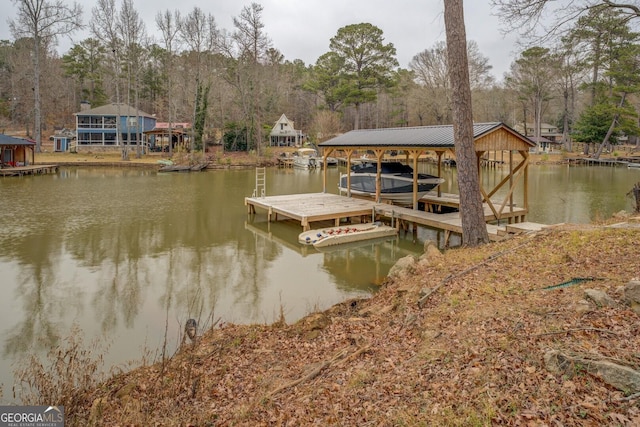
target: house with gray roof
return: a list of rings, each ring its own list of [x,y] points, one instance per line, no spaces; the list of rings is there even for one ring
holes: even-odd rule
[[[154,129],[157,119],[152,115],[130,106],[122,103],[113,103],[93,108],[87,103],[82,103],[80,112],[74,114],[76,118],[76,150],[81,151],[118,151],[127,146],[134,147],[139,142],[143,143],[144,132]]]

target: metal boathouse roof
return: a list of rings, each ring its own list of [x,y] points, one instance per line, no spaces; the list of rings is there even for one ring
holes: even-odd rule
[[[354,130],[318,144],[322,147],[333,147],[337,148],[358,147],[374,148],[379,147],[405,147],[454,149],[454,138],[453,125],[440,125],[436,126],[407,127]],[[474,141],[486,134],[499,129],[504,129],[511,133],[519,136],[533,146],[532,142],[503,123],[499,122],[492,122],[488,123],[474,123],[473,127]]]

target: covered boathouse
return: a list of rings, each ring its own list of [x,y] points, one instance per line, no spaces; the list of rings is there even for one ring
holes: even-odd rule
[[[348,171],[351,167],[353,155],[364,150],[375,153],[373,160],[378,161],[378,167],[386,153],[393,151],[403,152],[408,162],[416,172],[419,157],[431,151],[437,155],[438,176],[442,175],[443,156],[448,153],[455,158],[454,134],[452,125],[434,126],[408,127],[355,130],[343,134],[319,144],[325,159],[340,150],[346,158]],[[513,199],[516,186],[521,179],[524,183],[523,205],[519,210],[522,221],[528,210],[528,176],[529,150],[536,146],[533,142],[502,122],[490,123],[473,123],[473,135],[476,154],[479,167],[483,158],[496,158],[506,153],[508,157],[505,161],[509,167],[509,172],[494,188],[488,189],[482,187],[482,179],[480,179],[483,201],[490,207],[494,221],[506,218],[511,222],[511,215],[507,212],[514,207]],[[413,209],[418,209],[417,180],[414,176],[414,188]],[[494,197],[504,186],[508,186],[505,199],[496,201]],[[431,202],[437,204],[440,197],[443,204],[447,203],[438,186],[437,195]],[[326,166],[322,190],[326,193]],[[380,190],[378,185],[375,202],[379,202]]]
[[[453,127],[449,125],[351,131],[319,144],[324,153],[323,193],[266,196],[260,173],[256,172],[256,189],[253,196],[245,199],[249,214],[255,214],[257,207],[266,210],[268,221],[277,220],[279,216],[299,221],[304,230],[310,230],[312,222],[333,221],[336,227],[343,221],[359,216],[363,219],[381,217],[390,218],[393,225],[406,228],[407,224],[413,224],[414,233],[418,224],[444,231],[444,241],[447,246],[451,233],[462,234],[458,194],[443,194],[440,189],[419,199],[417,193],[417,183],[414,177],[413,206],[408,208],[379,202],[379,184],[375,199],[331,194],[327,191],[326,158],[333,155],[344,160],[349,171],[351,164],[361,160],[360,153],[365,152],[371,156],[366,160],[381,163],[386,153],[394,150],[402,153],[416,172],[421,156],[429,152],[436,152],[438,175],[442,176],[443,155],[448,154],[455,157]],[[500,240],[509,234],[542,229],[545,225],[525,222],[525,218],[528,213],[528,178],[529,150],[536,146],[533,142],[503,123],[474,123],[474,143],[478,163],[498,162],[508,164],[508,173],[491,189],[484,188],[480,178],[485,220],[490,240]],[[521,187],[524,191],[522,195],[516,193]],[[523,205],[515,206],[516,198]],[[479,174],[484,171],[479,166]]]

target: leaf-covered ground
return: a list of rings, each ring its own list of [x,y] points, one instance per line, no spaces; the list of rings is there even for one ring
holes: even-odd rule
[[[640,231],[634,219],[625,218],[626,227],[564,226],[472,249],[451,249],[441,256],[422,257],[410,271],[388,280],[372,299],[347,301],[323,313],[314,313],[294,324],[242,326],[226,324],[209,331],[194,345],[187,345],[167,363],[141,368],[114,378],[87,396],[85,405],[70,419],[71,425],[146,426],[299,426],[316,425],[365,426],[498,425],[543,426],[640,425],[640,399],[610,386],[578,364],[562,375],[553,374],[545,368],[544,355],[549,349],[609,360],[640,369],[640,319],[624,302],[622,286],[640,275]],[[618,303],[615,307],[599,307],[585,297],[585,288],[604,290]],[[542,288],[563,283],[567,285],[548,290]]]

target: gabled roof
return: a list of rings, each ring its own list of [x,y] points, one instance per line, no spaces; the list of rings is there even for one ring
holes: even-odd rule
[[[154,118],[154,116],[126,104],[122,103],[113,103],[74,113],[74,115],[91,116],[133,116],[131,117],[139,116],[151,118]]]
[[[0,134],[0,145],[8,145],[27,146],[31,147],[36,145],[35,141],[33,141],[23,138],[15,137],[3,134]]]
[[[275,123],[270,133],[271,136],[277,136],[296,135],[300,132],[294,128],[294,122],[288,119],[285,114],[282,114],[280,118]],[[279,126],[283,124],[285,126]]]
[[[60,130],[53,135],[53,138],[68,138],[75,137],[77,133],[73,130],[64,128]]]
[[[277,121],[275,122],[274,127],[278,125],[280,123],[284,123],[292,127],[291,128],[292,130],[294,127],[294,122],[293,122],[287,118],[285,114],[283,113]]]
[[[365,148],[404,147],[454,149],[454,141],[453,125],[441,125],[437,126],[408,127],[358,130],[351,131],[326,141],[318,145],[322,147],[351,148],[361,147]],[[535,146],[532,142],[501,122],[492,122],[490,123],[474,123],[473,130],[475,140],[500,129],[504,130],[523,141],[526,145]]]

